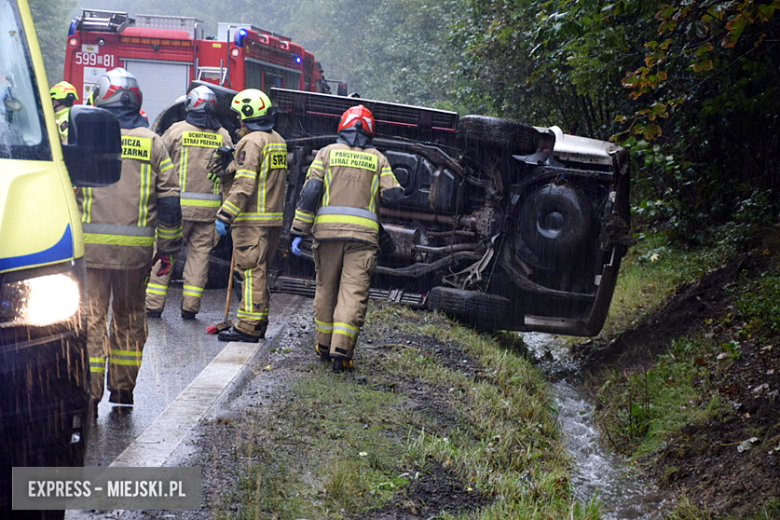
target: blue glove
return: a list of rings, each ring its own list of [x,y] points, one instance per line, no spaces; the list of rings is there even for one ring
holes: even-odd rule
[[[228,235],[229,231],[229,226],[224,222],[218,219],[216,221],[216,229],[219,235],[224,236]]]
[[[291,246],[291,252],[296,256],[300,257],[302,253],[301,248],[300,250],[300,245],[303,239],[302,237],[298,236],[293,239]]]

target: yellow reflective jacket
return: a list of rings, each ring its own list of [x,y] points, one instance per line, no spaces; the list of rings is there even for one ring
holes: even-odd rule
[[[126,269],[149,268],[156,236],[158,250],[164,254],[175,254],[181,246],[181,212],[179,204],[179,187],[174,167],[161,138],[147,128],[140,127],[132,129],[122,129],[122,170],[120,180],[111,186],[95,188],[82,188],[78,190],[77,198],[82,217],[84,236],[86,265],[91,268],[114,269]]]
[[[305,193],[310,182],[322,182],[322,195],[317,208],[307,208],[299,204],[292,227],[293,234],[307,234],[311,230],[316,240],[356,240],[378,245],[379,239],[379,221],[377,217],[382,191],[401,187],[391,169],[386,157],[374,148],[351,147],[345,144],[336,143],[319,150],[310,167],[301,193]]]
[[[55,112],[55,119],[60,138],[62,144],[68,144],[68,136],[69,120],[71,109],[71,107],[65,107]]]
[[[199,222],[213,222],[222,203],[220,187],[208,179],[206,167],[210,160],[215,149],[221,146],[232,146],[232,141],[227,131],[223,127],[216,131],[195,126],[185,121],[181,121],[174,124],[163,134],[162,138],[176,168],[181,192],[181,203],[183,220]]]
[[[228,172],[235,172],[235,176],[222,180],[225,184],[223,188],[224,200],[217,214],[217,218],[235,227],[249,226],[256,227],[277,227],[282,225],[286,186],[287,164],[287,146],[283,138],[276,131],[271,132],[253,131],[241,138],[234,152],[234,160],[228,168]]]

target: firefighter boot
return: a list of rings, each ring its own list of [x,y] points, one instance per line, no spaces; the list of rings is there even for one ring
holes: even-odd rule
[[[236,341],[241,342],[247,342],[256,343],[265,336],[263,335],[251,335],[243,332],[239,330],[234,326],[227,330],[223,331],[218,334],[218,339],[221,341],[232,342]]]
[[[134,403],[132,390],[111,390],[109,398],[109,402],[116,404],[120,404],[132,406]]]
[[[349,371],[354,370],[354,363],[352,359],[348,359],[340,357],[332,356],[332,368],[335,373],[338,373],[344,371]]]
[[[315,351],[319,356],[321,361],[326,362],[330,362],[329,346],[324,345],[317,343],[315,345]]]

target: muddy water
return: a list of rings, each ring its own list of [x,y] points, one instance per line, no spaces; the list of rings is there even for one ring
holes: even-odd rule
[[[585,503],[595,496],[602,503],[603,520],[655,520],[661,518],[660,509],[666,505],[666,497],[651,484],[643,481],[631,472],[631,468],[622,458],[611,453],[600,444],[599,433],[593,417],[593,403],[585,394],[583,388],[562,379],[550,384],[557,405],[561,427],[566,436],[566,445],[574,460],[573,483],[576,497]],[[526,333],[521,336],[532,354],[539,360],[545,360],[541,367],[557,372],[577,372],[568,355],[568,348],[554,336],[537,333]]]

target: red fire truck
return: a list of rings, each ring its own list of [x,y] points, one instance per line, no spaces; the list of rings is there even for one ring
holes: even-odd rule
[[[100,75],[116,67],[124,67],[137,78],[144,93],[143,107],[151,122],[167,107],[185,92],[191,81],[198,80],[239,91],[245,88],[260,88],[268,93],[272,87],[329,93],[330,89],[321,67],[312,54],[286,37],[243,23],[218,23],[217,37],[204,35],[203,21],[189,17],[138,15],[131,19],[126,12],[83,9],[82,15],[72,21],[68,35],[64,79],[74,85],[81,94],[82,101],[88,98]],[[346,85],[339,84],[339,92],[346,94]]]

